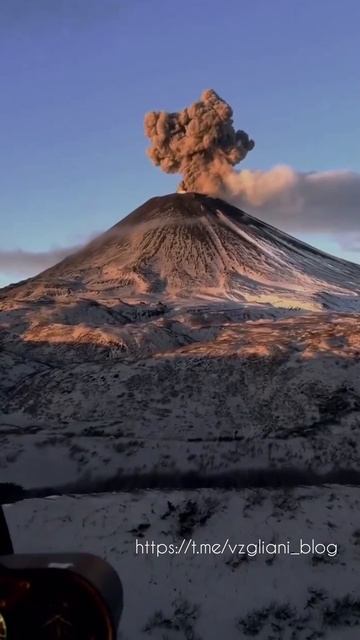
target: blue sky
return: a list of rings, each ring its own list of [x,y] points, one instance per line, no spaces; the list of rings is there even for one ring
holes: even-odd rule
[[[360,1],[351,0],[185,0],[181,2],[154,0],[0,0],[0,65],[1,87],[0,118],[1,142],[0,167],[0,252],[21,249],[32,253],[75,244],[110,226],[149,197],[174,191],[180,177],[163,174],[148,162],[143,127],[144,112],[154,109],[178,110],[197,99],[205,88],[212,87],[233,106],[235,124],[249,133],[256,140],[256,146],[239,168],[268,169],[277,164],[286,164],[301,172],[339,170],[360,172],[359,139],[360,85],[358,79]],[[360,253],[346,249],[327,228],[325,219],[323,230],[302,230],[298,235],[329,251],[359,261]],[[15,279],[0,266],[0,285]]]

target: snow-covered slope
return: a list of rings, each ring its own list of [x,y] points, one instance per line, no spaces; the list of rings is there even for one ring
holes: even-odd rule
[[[118,571],[124,586],[125,604],[118,640],[218,640],[219,636],[227,640],[358,640],[360,618],[359,579],[360,566],[359,493],[357,488],[332,485],[325,487],[300,487],[291,491],[279,488],[271,490],[261,488],[238,491],[201,490],[185,491],[149,491],[101,495],[54,497],[26,501],[8,506],[5,511],[17,552],[55,552],[74,551],[91,552],[106,558]],[[136,541],[141,544],[147,540],[158,545],[153,555],[136,552]],[[166,545],[172,545],[178,553],[166,553]],[[298,556],[301,538],[303,554]],[[209,544],[216,551],[209,554]]]
[[[114,298],[152,300],[195,299],[199,298],[273,304],[279,306],[318,309],[324,308],[359,309],[360,277],[360,266],[336,259],[300,242],[223,201],[193,193],[184,193],[151,199],[83,249],[36,277],[4,290],[2,296],[25,300],[64,298],[69,300],[87,298],[110,301]]]

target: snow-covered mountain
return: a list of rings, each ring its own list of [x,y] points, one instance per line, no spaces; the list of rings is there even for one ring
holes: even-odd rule
[[[144,300],[200,299],[271,304],[278,307],[289,306],[316,309],[328,308],[359,309],[360,266],[327,255],[283,233],[223,201],[194,193],[184,193],[151,199],[83,249],[38,276],[4,291],[3,296],[10,295],[12,299],[35,300],[50,298],[112,300],[119,297],[133,302],[135,297]]]
[[[37,276],[0,291],[0,394],[3,429],[9,436],[2,449],[12,462],[5,465],[11,480],[16,469],[27,467],[26,486],[71,482],[85,473],[107,474],[164,471],[176,468],[180,472],[233,470],[291,465],[328,471],[342,462],[351,467],[359,462],[359,442],[353,438],[360,412],[359,352],[360,266],[325,255],[222,201],[189,192],[151,199],[79,252]],[[41,471],[36,461],[41,457],[39,442],[49,451]],[[56,433],[57,452],[51,447]],[[15,442],[18,454],[12,455]]]
[[[359,623],[359,533],[354,522],[359,500],[355,488],[360,479],[360,266],[334,258],[300,242],[220,200],[188,193],[154,198],[78,252],[38,276],[0,290],[0,482],[19,485],[2,488],[8,497],[33,497],[7,509],[19,550],[39,550],[45,528],[49,535],[47,550],[76,539],[76,549],[98,552],[115,563],[124,581],[128,601],[122,639],[138,638],[210,640],[222,631],[229,640],[246,637],[300,640],[355,638]],[[302,533],[344,546],[336,558],[309,557],[298,562],[287,558],[245,560],[237,558],[133,558],[134,537],[145,533],[163,543],[182,535],[184,524],[213,543],[228,538],[253,542],[255,537],[280,540]],[[250,585],[247,599],[241,596],[242,578]],[[233,597],[225,607],[224,594],[228,588]],[[56,499],[40,498],[55,492],[65,495]],[[148,600],[138,616],[143,596]],[[200,583],[213,586],[202,592]],[[289,580],[294,584],[289,598]],[[222,613],[215,621],[214,610]]]

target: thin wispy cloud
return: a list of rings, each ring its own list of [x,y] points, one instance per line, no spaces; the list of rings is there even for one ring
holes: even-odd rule
[[[53,249],[41,252],[32,252],[19,249],[11,250],[0,250],[0,272],[6,275],[27,276],[33,275],[52,266],[69,255],[77,251],[82,245],[69,246],[69,247]]]
[[[360,231],[359,233],[349,234],[345,233],[340,235],[338,239],[339,245],[346,251],[354,252],[355,253],[360,252]]]
[[[10,249],[0,248],[0,275],[19,277],[31,277],[56,264],[68,256],[73,254],[80,250],[100,236],[100,232],[93,232],[75,244],[63,247],[52,247],[46,250],[40,251],[30,251],[19,248]]]

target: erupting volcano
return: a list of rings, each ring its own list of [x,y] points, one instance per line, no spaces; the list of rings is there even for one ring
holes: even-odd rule
[[[233,129],[230,107],[213,92],[205,92],[200,102],[178,114],[152,113],[145,120],[151,142],[150,157],[166,171],[182,173],[181,193],[154,197],[84,247],[37,276],[0,290],[0,429],[2,436],[0,466],[6,494],[31,496],[66,494],[64,511],[56,511],[59,500],[45,500],[41,517],[48,531],[71,531],[71,541],[95,531],[107,555],[112,553],[128,581],[138,574],[129,537],[147,535],[167,541],[205,533],[211,541],[219,536],[257,540],[263,526],[276,526],[268,540],[292,538],[294,531],[342,532],[339,545],[348,550],[357,538],[358,489],[344,486],[329,494],[329,485],[359,483],[360,442],[358,435],[360,420],[360,266],[321,252],[226,202],[226,188],[235,180],[239,193],[253,182],[232,168],[254,147],[247,133]],[[208,629],[212,611],[221,612],[224,637],[239,637],[228,631],[243,597],[239,576],[253,581],[253,593],[263,586],[263,602],[275,591],[287,597],[289,580],[284,581],[280,557],[266,562],[265,581],[254,564],[216,558],[216,566],[194,555],[190,564],[175,554],[171,572],[164,559],[153,564],[153,574],[128,586],[130,599],[136,594],[134,630],[125,637],[148,637],[145,621],[159,597],[149,603],[148,593],[157,588],[160,564],[167,595],[175,592],[173,576],[182,576],[185,593],[201,594],[201,612]],[[263,638],[273,637],[280,619],[292,630],[305,629],[308,619],[318,638],[314,604],[313,555],[302,578],[311,588],[297,609],[271,603],[252,613],[253,597],[244,606],[243,628],[253,635],[254,621],[260,620]],[[327,562],[321,566],[324,584],[341,574],[357,589],[353,562],[343,554],[339,564]],[[234,599],[220,602],[218,588],[208,601],[202,585],[221,582],[230,585]],[[317,590],[324,613],[330,620],[345,607]],[[218,629],[195,636],[187,620],[194,610],[185,608],[182,638],[218,638]],[[155,611],[153,618],[164,632],[172,615]],[[269,173],[254,196],[275,192]],[[188,579],[187,571],[196,561],[199,580]],[[358,620],[356,603],[353,617],[344,618],[344,628]],[[34,522],[31,499],[27,519]],[[28,533],[23,521],[17,527]]]
[[[314,449],[323,453],[325,467],[338,456],[337,438],[324,439],[315,425],[339,420],[343,439],[350,438],[358,414],[360,333],[357,320],[360,309],[360,266],[325,254],[248,214],[212,193],[223,191],[234,167],[254,145],[246,133],[233,128],[231,107],[210,90],[196,104],[178,113],[154,112],[146,116],[146,129],[151,141],[150,157],[166,171],[183,173],[182,192],[152,198],[75,253],[35,277],[0,290],[0,346],[2,415],[7,424],[51,425],[50,429],[70,424],[73,438],[81,437],[83,427],[148,445],[137,448],[133,458],[121,459],[129,473],[138,468],[149,471],[161,464],[175,464],[179,437],[185,442],[195,438],[206,444],[192,447],[191,458],[176,459],[181,468],[196,470],[207,466],[218,473],[232,461],[236,470],[268,463],[267,439],[279,437],[283,441],[309,428],[319,441]],[[281,445],[286,460],[306,465],[313,446],[307,439],[302,450]],[[231,458],[231,452],[217,447],[218,437],[231,438],[248,442]],[[360,451],[349,445],[342,455],[349,461],[360,458]],[[86,471],[103,469],[92,458],[86,461]],[[50,466],[46,473],[63,475],[63,468]],[[254,438],[261,449],[259,453],[251,446]]]

